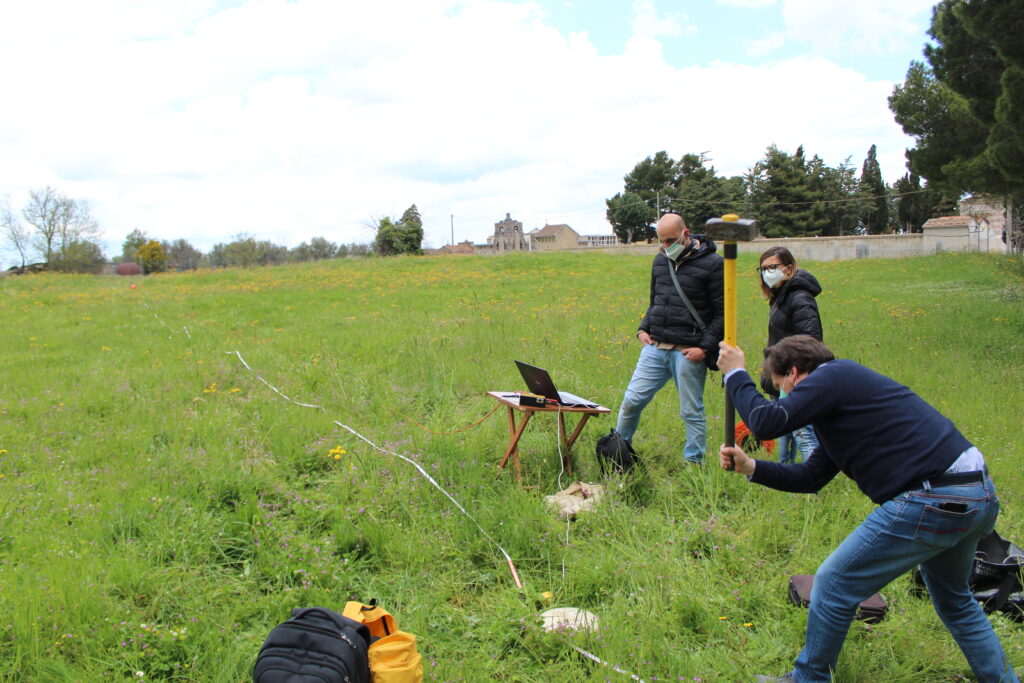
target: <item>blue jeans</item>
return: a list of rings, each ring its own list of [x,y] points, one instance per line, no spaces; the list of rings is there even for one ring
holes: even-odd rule
[[[990,623],[967,585],[978,540],[993,529],[1000,505],[990,478],[982,482],[936,488],[927,486],[898,495],[874,510],[818,568],[810,598],[806,643],[790,676],[799,683],[829,681],[858,604],[918,564],[935,609],[959,646],[980,683],[1017,682],[1017,678]],[[944,500],[967,504],[965,514],[937,508]]]
[[[792,464],[796,462],[797,449],[795,440],[792,434],[784,434],[777,438],[776,443],[778,458],[778,462],[782,464]]]
[[[692,463],[703,463],[706,446],[706,424],[703,400],[706,371],[704,362],[690,362],[679,350],[662,350],[653,345],[644,345],[620,407],[616,429],[630,443],[637,429],[642,411],[664,385],[671,379],[675,380],[680,406],[680,415],[685,423],[686,441],[683,453],[685,459]]]
[[[791,464],[806,461],[810,455],[818,445],[818,441],[812,426],[808,425],[796,430],[790,434],[783,435],[777,438],[778,462],[785,464]],[[800,457],[797,461],[797,447],[799,447]]]

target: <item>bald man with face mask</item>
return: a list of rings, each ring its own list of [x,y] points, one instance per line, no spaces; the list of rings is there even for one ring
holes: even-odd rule
[[[683,455],[685,463],[703,464],[706,447],[706,422],[703,400],[708,361],[717,357],[718,345],[723,338],[724,323],[723,302],[723,258],[717,254],[714,242],[702,235],[693,236],[682,217],[675,214],[665,214],[658,222],[656,230],[661,248],[654,258],[651,271],[649,305],[637,332],[641,348],[640,356],[621,403],[616,430],[630,443],[637,430],[642,411],[660,389],[671,379],[675,383],[686,433]]]

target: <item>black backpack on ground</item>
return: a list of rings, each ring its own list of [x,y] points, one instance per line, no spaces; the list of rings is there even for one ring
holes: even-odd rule
[[[366,626],[325,608],[294,608],[291,619],[275,627],[267,637],[258,655],[253,673],[253,683],[370,683],[368,656],[369,631]]]
[[[986,613],[1002,612],[1013,621],[1024,622],[1024,587],[1021,582],[1024,577],[1024,551],[1014,543],[1001,537],[994,529],[991,533],[979,540],[969,580],[969,585],[974,597],[982,606]],[[923,597],[927,594],[920,572],[916,567],[912,572],[915,592]]]
[[[629,473],[639,462],[639,458],[631,444],[613,428],[610,433],[600,438],[596,446],[596,456],[603,477],[606,473],[606,467],[610,472]]]

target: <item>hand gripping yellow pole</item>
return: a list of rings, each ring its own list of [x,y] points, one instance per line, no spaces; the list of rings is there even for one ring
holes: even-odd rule
[[[718,218],[709,219],[706,224],[708,237],[723,240],[724,276],[723,290],[724,298],[724,341],[731,346],[737,346],[737,293],[736,286],[738,241],[751,241],[756,235],[756,221],[749,219],[741,219],[735,214],[728,214]],[[727,390],[725,396],[725,427],[724,442],[726,446],[735,446],[735,410]],[[733,461],[729,469],[736,468]]]

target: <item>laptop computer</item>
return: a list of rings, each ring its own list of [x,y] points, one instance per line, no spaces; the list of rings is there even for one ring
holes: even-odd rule
[[[530,391],[556,402],[560,405],[569,407],[576,406],[591,408],[597,407],[597,404],[575,395],[567,392],[561,392],[557,390],[548,372],[543,369],[517,360],[515,362]]]

